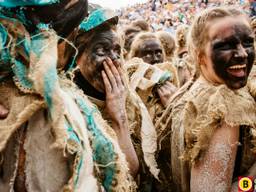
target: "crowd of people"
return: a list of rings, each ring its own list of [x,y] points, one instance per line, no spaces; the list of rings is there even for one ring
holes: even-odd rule
[[[256,79],[255,48],[256,20],[251,14],[252,2],[238,1],[160,1],[154,0],[128,8],[117,13],[109,9],[90,6],[88,11],[88,0],[32,0],[28,1],[2,0],[0,4],[0,186],[0,192],[55,192],[59,191],[114,192],[167,192],[238,191],[238,177],[243,176],[256,177]]]
[[[190,25],[192,21],[196,14],[202,11],[207,8],[219,6],[224,5],[230,5],[237,6],[249,13],[251,12],[250,9],[251,5],[249,1],[231,0],[222,0],[224,1],[216,0],[205,1],[199,0],[178,0],[180,1],[174,0],[150,0],[149,2],[137,4],[133,6],[126,8],[121,9],[119,13],[120,15],[120,22],[126,24],[127,24],[133,20],[143,19],[147,21],[151,28],[155,31],[163,30],[171,33],[174,35],[175,31],[179,25],[184,24]]]

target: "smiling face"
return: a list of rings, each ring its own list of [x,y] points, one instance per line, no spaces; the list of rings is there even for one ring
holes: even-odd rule
[[[241,16],[238,17],[227,17],[219,19],[214,20],[209,26],[208,31],[208,39],[205,50],[202,56],[203,65],[201,67],[202,72],[206,79],[214,83],[225,83],[229,88],[233,89],[237,89],[245,86],[254,61],[255,56],[254,47],[254,35],[252,30],[248,22],[245,17]]]
[[[106,59],[108,57],[111,59],[116,66],[121,65],[121,47],[120,42],[118,36],[116,32],[112,30],[105,30],[107,31],[96,32],[91,41],[87,42],[88,45],[81,56],[78,60],[78,64],[81,72],[83,76],[94,88],[103,93],[105,92],[105,89],[101,73],[102,70],[104,70],[103,63]]]
[[[163,53],[163,49],[160,43],[157,39],[149,39],[144,41],[143,41],[142,45],[141,45],[137,51],[136,50],[135,57],[137,57],[142,58],[144,62],[148,63],[154,65],[152,64],[162,63],[164,59]]]

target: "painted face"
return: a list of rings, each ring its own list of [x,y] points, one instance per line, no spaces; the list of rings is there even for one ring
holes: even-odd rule
[[[144,41],[142,45],[136,53],[135,57],[137,57],[142,58],[144,62],[148,63],[154,65],[152,64],[162,63],[164,59],[163,56],[163,49],[159,41],[158,41],[154,39],[152,39]]]
[[[254,47],[254,35],[252,30],[249,25],[248,21],[242,17],[237,18],[229,17],[216,20],[209,28],[209,40],[206,47],[205,56],[205,61],[210,78],[217,83],[225,83],[229,88],[233,89],[237,89],[245,86],[254,61],[255,56]]]
[[[91,83],[92,86],[100,92],[104,93],[105,89],[101,73],[102,70],[104,70],[103,63],[106,59],[108,57],[111,59],[116,66],[121,65],[121,49],[120,42],[118,36],[116,32],[112,30],[107,30],[109,31],[105,31],[96,33],[90,42],[88,42],[88,46],[86,48],[84,52],[78,61],[78,64],[81,72],[84,77],[87,81]]]

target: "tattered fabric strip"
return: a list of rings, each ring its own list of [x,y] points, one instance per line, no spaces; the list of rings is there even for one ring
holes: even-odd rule
[[[112,143],[108,140],[97,126],[94,119],[94,113],[98,112],[99,111],[95,108],[89,108],[86,104],[82,99],[83,98],[77,98],[77,103],[86,117],[86,121],[88,125],[89,132],[91,132],[93,138],[95,138],[90,141],[92,142],[93,154],[94,159],[101,168],[104,169],[105,176],[104,177],[103,185],[106,191],[110,191],[112,187],[113,180],[116,173],[116,167],[115,165],[116,157]]]
[[[76,134],[72,126],[69,122],[66,121],[65,123],[65,127],[68,135],[67,145],[68,143],[68,149],[71,154],[74,154],[75,152],[75,162],[73,167],[74,171],[73,175],[74,179],[73,178],[74,184],[74,186],[72,187],[76,188],[79,178],[80,172],[83,162],[83,158],[82,147],[81,149],[82,144],[80,139]]]
[[[64,191],[82,191],[86,188],[86,191],[96,191],[97,187],[96,180],[93,175],[93,165],[92,154],[90,149],[86,125],[83,121],[79,123],[75,122],[78,116],[83,119],[82,113],[77,109],[78,113],[74,115],[70,112],[65,111],[68,108],[78,108],[74,101],[67,95],[64,94],[59,84],[56,67],[57,57],[57,36],[52,30],[42,31],[33,35],[29,34],[22,23],[14,18],[9,18],[0,14],[0,21],[2,26],[0,35],[2,48],[0,52],[1,58],[6,52],[8,62],[0,64],[1,67],[7,63],[12,65],[12,71],[15,85],[19,88],[14,88],[14,90],[25,93],[20,99],[17,95],[14,97],[20,100],[26,96],[35,95],[38,97],[41,103],[36,103],[29,108],[25,110],[25,114],[14,121],[13,128],[9,130],[10,127],[3,127],[3,132],[8,132],[8,137],[25,122],[29,120],[33,113],[42,108],[47,109],[51,126],[55,137],[55,142],[52,147],[60,148],[74,155],[73,173],[72,177],[67,186],[64,187]],[[32,94],[27,89],[31,89],[36,94]],[[6,141],[0,146],[4,148]],[[78,135],[77,132],[83,133]]]
[[[190,160],[192,164],[197,161],[202,157],[209,146],[209,142],[215,130],[225,123],[230,126],[243,126],[254,131],[255,133],[256,125],[256,104],[253,98],[250,94],[247,87],[245,87],[235,90],[231,90],[225,85],[214,86],[210,84],[201,76],[195,83],[191,89],[187,94],[186,105],[184,106],[183,123],[185,131],[185,135],[186,147],[184,155],[184,159]],[[252,150],[256,151],[255,142],[252,145]]]

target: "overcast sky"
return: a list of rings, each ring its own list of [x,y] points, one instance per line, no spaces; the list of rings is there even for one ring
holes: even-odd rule
[[[105,7],[113,9],[118,9],[122,7],[126,7],[126,6],[134,4],[139,3],[147,2],[149,0],[89,0],[89,2],[98,4],[104,7]]]

